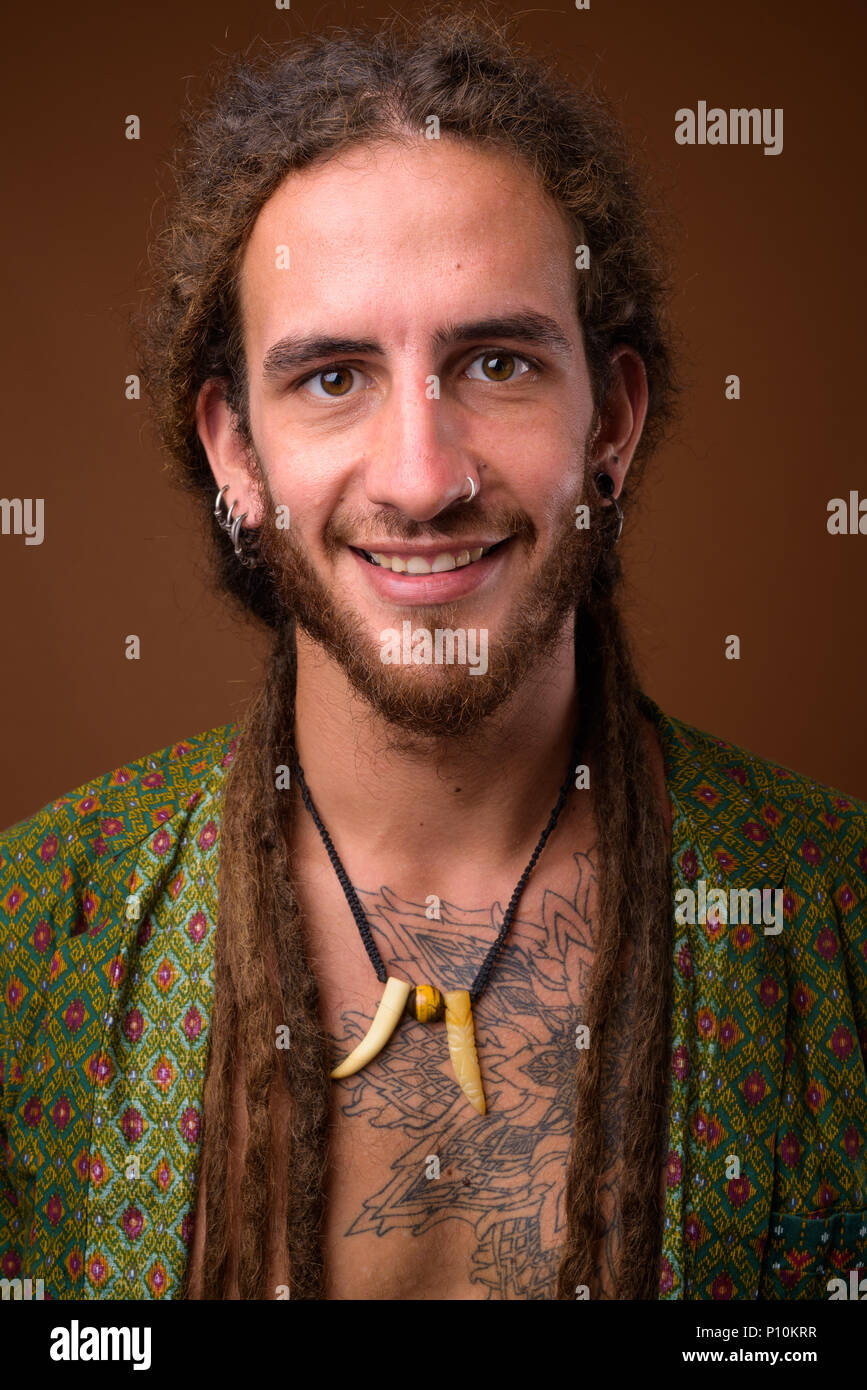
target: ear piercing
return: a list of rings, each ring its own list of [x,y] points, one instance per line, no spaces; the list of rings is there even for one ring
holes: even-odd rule
[[[595,483],[600,494],[604,497],[610,499],[617,517],[617,529],[613,544],[617,544],[621,535],[623,524],[623,513],[617,499],[614,495],[615,482],[609,473],[605,471],[600,471],[595,476]],[[612,459],[613,464],[619,464],[619,456],[613,454]]]
[[[224,484],[217,494],[214,514],[219,524],[229,535],[237,557],[245,567],[251,568],[256,566],[257,561],[254,557],[244,554],[240,538],[241,525],[248,512],[245,512],[233,518],[233,513],[237,502],[233,501],[225,517],[221,516],[221,505],[223,494],[229,488],[230,484]]]

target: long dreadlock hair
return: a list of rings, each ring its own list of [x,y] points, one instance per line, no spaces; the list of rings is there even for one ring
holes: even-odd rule
[[[243,568],[213,514],[213,477],[194,422],[197,393],[208,378],[221,378],[242,438],[251,443],[238,289],[241,257],[259,211],[288,175],[361,142],[416,139],[430,114],[437,114],[442,134],[521,154],[590,252],[590,268],[575,279],[578,312],[596,409],[605,404],[611,350],[630,344],[643,358],[650,390],[647,420],[620,501],[627,511],[644,466],[672,423],[677,390],[664,304],[668,288],[659,232],[618,122],[603,96],[569,82],[512,37],[512,22],[450,4],[434,4],[411,19],[395,15],[373,29],[335,29],[230,57],[202,104],[186,111],[172,168],[175,184],[163,224],[151,245],[151,294],[133,323],[141,369],[176,482],[201,498],[219,580],[226,593],[273,632],[273,656],[246,716],[225,790],[210,1053],[205,1092],[201,1172],[207,1185],[203,1296],[220,1299],[234,1277],[241,1299],[268,1298],[268,1252],[277,1192],[288,1192],[285,1261],[291,1298],[320,1298],[325,1287],[322,1244],[330,1088],[328,1051],[288,856],[290,808],[275,784],[274,767],[291,764],[295,682],[295,637],[264,570]],[[576,673],[594,773],[593,803],[599,859],[599,927],[585,1015],[595,1046],[577,1053],[577,1108],[566,1182],[567,1226],[555,1296],[571,1299],[581,1283],[593,1287],[596,1242],[602,1229],[597,1196],[602,1160],[602,1072],[607,1034],[620,991],[619,963],[628,938],[636,974],[620,1199],[622,1233],[616,1291],[620,1298],[656,1298],[661,1230],[658,1183],[663,1155],[668,1048],[670,887],[665,835],[642,729],[643,701],[616,599],[621,564],[610,548],[600,555],[587,600],[575,614]],[[242,1057],[248,1137],[237,1185],[229,1179],[230,1137]],[[288,1096],[289,1144],[275,1143],[273,1099]],[[276,1020],[291,1027],[291,1049],[274,1047]]]

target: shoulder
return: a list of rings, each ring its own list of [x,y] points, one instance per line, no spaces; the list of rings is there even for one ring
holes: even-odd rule
[[[39,918],[52,918],[55,927],[63,905],[74,905],[76,886],[86,881],[98,865],[135,847],[162,824],[187,813],[205,797],[215,796],[233,758],[240,725],[226,724],[173,743],[87,781],[0,833],[0,950],[6,963],[29,926],[34,910]]]
[[[765,758],[734,743],[663,713],[653,702],[647,700],[648,714],[654,721],[662,743],[668,788],[693,812],[712,822],[723,813],[733,813],[758,845],[770,839],[793,839],[811,832],[824,844],[867,832],[867,802]]]
[[[867,990],[867,802],[664,714],[648,700],[646,712],[656,725],[665,758],[666,783],[678,829],[673,866],[677,882],[688,885],[702,877],[716,885],[781,888],[787,928],[783,943],[795,952],[835,954],[834,942],[842,944],[854,976],[853,986],[864,997]]]
[[[189,797],[201,791],[216,767],[230,762],[241,726],[227,723],[146,754],[111,771],[100,774],[40,808],[35,813],[0,832],[0,872],[7,868],[11,852],[41,837],[61,834],[88,841],[101,834],[110,839],[112,849],[120,842],[115,835],[130,844],[138,831],[137,823],[148,810],[159,805],[168,815],[189,802]],[[53,844],[45,848],[40,857],[45,865],[54,858]]]

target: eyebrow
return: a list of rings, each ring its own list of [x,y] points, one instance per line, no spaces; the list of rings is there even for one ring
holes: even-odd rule
[[[503,316],[499,315],[462,323],[446,323],[435,332],[432,342],[436,349],[463,342],[485,339],[513,339],[545,348],[562,355],[572,355],[572,346],[555,319],[534,311],[523,311]],[[323,358],[357,355],[386,356],[384,348],[375,339],[357,339],[326,335],[286,335],[268,349],[263,360],[262,371],[264,380],[277,379],[288,371]]]

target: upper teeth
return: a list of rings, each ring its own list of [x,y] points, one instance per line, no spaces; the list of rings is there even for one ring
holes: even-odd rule
[[[489,547],[480,547],[470,550],[464,550],[456,553],[444,552],[438,554],[431,559],[419,555],[405,556],[370,552],[366,552],[376,564],[390,569],[394,572],[418,575],[443,572],[464,566],[479,559]]]

